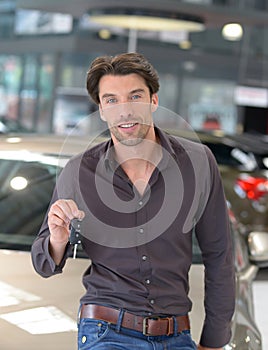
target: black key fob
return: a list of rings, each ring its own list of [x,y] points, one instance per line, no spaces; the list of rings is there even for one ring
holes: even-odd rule
[[[73,255],[73,259],[77,258],[76,257],[78,243],[79,245],[81,242],[81,220],[77,219],[73,219],[71,222],[70,226],[70,230],[69,241],[71,245],[74,245]]]

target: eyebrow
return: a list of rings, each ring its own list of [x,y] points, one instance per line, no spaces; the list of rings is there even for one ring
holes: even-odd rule
[[[137,88],[139,89],[135,89],[130,92],[130,94],[138,93],[141,92],[145,92],[145,90],[141,88]]]
[[[114,93],[105,93],[105,94],[101,96],[101,100],[103,100],[110,97],[113,97],[118,96]],[[137,93],[144,93],[145,91],[144,89],[140,88],[136,89],[135,89],[129,92],[129,96],[130,95]]]
[[[103,100],[107,98],[116,96],[116,94],[110,93],[105,93],[101,98],[101,100]]]

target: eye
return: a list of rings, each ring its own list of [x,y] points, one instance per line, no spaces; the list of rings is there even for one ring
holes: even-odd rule
[[[105,104],[109,104],[116,103],[117,102],[116,98],[108,98],[105,102],[107,103]]]
[[[141,96],[139,95],[134,95],[130,98],[133,100],[136,100],[141,98]]]

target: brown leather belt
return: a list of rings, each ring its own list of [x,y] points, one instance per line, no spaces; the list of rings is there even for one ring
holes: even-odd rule
[[[124,313],[122,321],[121,326],[127,328],[141,332],[147,336],[151,336],[170,335],[174,334],[174,317],[177,322],[177,332],[181,332],[185,330],[190,330],[190,324],[188,315],[180,316],[170,316],[166,317],[158,316],[153,316],[145,317],[132,314],[133,313],[125,312]],[[81,308],[80,319],[84,318],[88,318],[106,321],[107,323],[117,324],[118,319],[120,312],[120,310],[100,305],[92,304],[84,304]]]

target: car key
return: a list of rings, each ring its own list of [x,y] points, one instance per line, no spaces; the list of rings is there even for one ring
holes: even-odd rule
[[[74,245],[73,255],[73,259],[77,258],[76,257],[77,249],[79,243],[80,245],[81,241],[81,233],[80,235],[81,229],[81,220],[77,219],[72,219],[74,220],[71,220],[70,228],[70,232],[69,239],[70,244]]]

